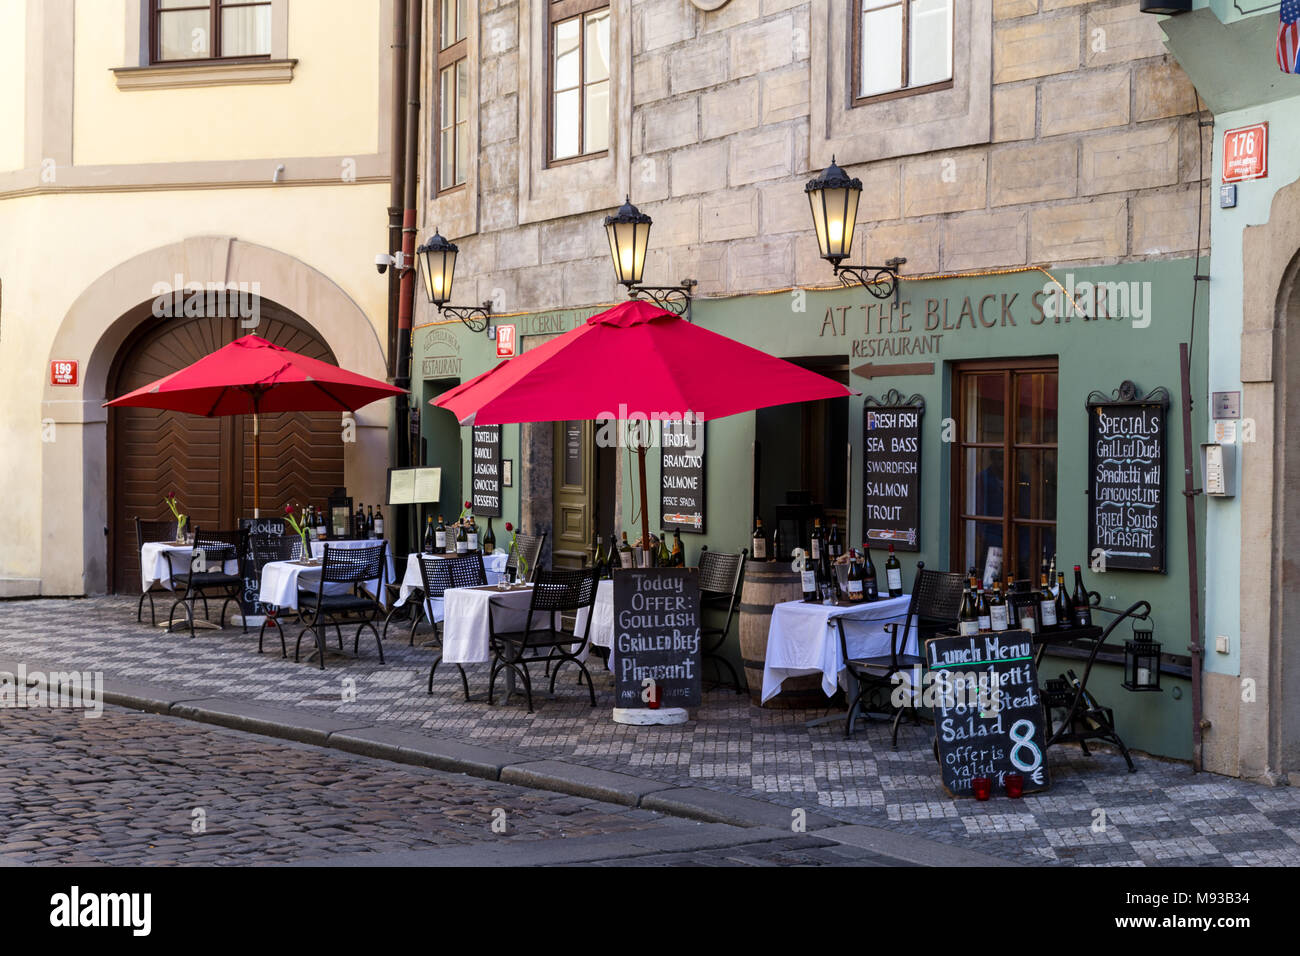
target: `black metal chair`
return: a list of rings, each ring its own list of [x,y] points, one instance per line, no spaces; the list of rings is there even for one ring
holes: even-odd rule
[[[366,592],[365,588],[369,581],[378,581],[375,592],[382,595],[387,563],[386,558],[388,543],[384,541],[372,546],[357,548],[324,547],[320,580],[315,591],[299,591],[299,619],[304,625],[297,637],[294,660],[299,661],[301,640],[306,631],[311,631],[317,643],[320,669],[324,669],[326,650],[325,632],[333,624],[341,650],[342,644],[340,623],[357,624],[353,654],[358,653],[361,632],[368,626],[375,636],[381,665],[384,661],[381,635],[374,622],[385,612],[378,599]],[[352,584],[351,593],[325,594],[327,584]]]
[[[135,526],[137,554],[141,554],[144,544],[151,542],[168,542],[176,540],[178,532],[176,520],[144,520],[137,516],[134,520]],[[166,589],[155,583],[141,593],[137,609],[137,622],[142,624],[142,611],[144,600],[148,599],[151,609],[151,626],[156,625],[155,608],[153,598],[154,593],[167,593]]]
[[[959,615],[965,580],[961,573],[928,570],[919,561],[906,617],[902,623],[892,622],[883,625],[890,638],[890,653],[886,655],[854,658],[849,654],[848,634],[858,628],[874,628],[878,626],[868,621],[856,621],[840,616],[835,618],[845,665],[858,685],[846,718],[845,737],[851,736],[858,713],[866,715],[863,700],[883,691],[893,707],[894,676],[901,671],[911,670],[918,679],[925,664],[923,653],[915,655],[903,652],[909,630],[915,626],[919,648],[923,641],[956,624]],[[896,750],[899,725],[904,712],[909,710],[919,723],[914,696],[921,688],[918,680],[914,682],[906,703],[896,707],[892,727],[892,744]]]
[[[505,570],[506,580],[513,581],[518,568],[518,559],[522,556],[527,572],[525,580],[531,583],[535,578],[539,558],[542,553],[547,532],[537,535],[517,533],[514,538],[514,545],[508,554]]]
[[[202,599],[205,619],[211,621],[207,598],[211,591],[224,598],[221,609],[220,626],[224,629],[226,609],[232,601],[238,606],[243,583],[240,572],[247,547],[247,532],[243,530],[223,531],[204,531],[195,526],[193,550],[185,559],[184,571],[178,572],[174,552],[166,553],[173,585],[183,585],[183,593],[173,604],[169,612],[168,627],[172,626],[175,611],[178,606],[184,607],[191,637],[195,637],[194,616],[194,602]],[[226,565],[232,561],[235,565],[235,572],[227,572]],[[243,623],[243,631],[247,634],[247,624]]]
[[[265,565],[272,562],[296,560],[302,557],[301,539],[295,535],[250,534],[248,551],[254,576],[259,582]],[[258,652],[263,653],[264,634],[268,626],[273,626],[279,635],[282,647],[282,658],[287,658],[287,648],[284,633],[280,621],[286,610],[267,605],[258,636]],[[293,616],[297,613],[290,610],[287,616]]]
[[[490,637],[493,659],[489,684],[488,703],[492,705],[496,676],[506,668],[523,679],[529,714],[533,712],[530,665],[544,664],[550,675],[549,693],[554,694],[556,679],[563,665],[572,661],[580,670],[579,683],[585,676],[593,708],[596,702],[591,675],[579,657],[587,647],[598,583],[597,568],[540,570],[536,575],[524,631],[498,632],[489,613]],[[588,612],[582,635],[565,631],[555,626],[556,615],[575,613],[585,608]]]
[[[706,609],[725,615],[722,627],[701,625],[701,666],[712,660],[719,678],[719,685],[725,683],[721,680],[723,668],[730,674],[730,683],[738,694],[742,692],[737,673],[722,652],[739,599],[748,549],[742,549],[739,553],[713,552],[702,546],[699,562],[699,581],[701,620]]]
[[[443,597],[447,589],[487,586],[488,582],[482,555],[474,554],[445,559],[421,558],[422,570],[427,587],[441,585],[442,589],[436,595]],[[456,664],[461,677],[465,699],[468,703],[470,698],[467,675],[462,665]],[[434,674],[443,657],[439,654],[431,666],[428,682],[428,693],[432,695]],[[437,583],[430,581],[426,562],[439,565]],[[441,635],[436,621],[432,621],[436,644],[441,647]]]

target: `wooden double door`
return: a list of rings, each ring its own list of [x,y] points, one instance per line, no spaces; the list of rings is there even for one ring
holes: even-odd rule
[[[110,408],[108,421],[109,529],[110,579],[115,592],[138,592],[141,584],[133,520],[170,518],[163,496],[174,491],[193,528],[234,529],[241,518],[253,515],[252,416],[209,418],[183,413],[140,408]],[[286,503],[325,505],[329,492],[344,484],[342,421],[338,412],[270,413],[261,416],[261,509],[263,516],[278,513]],[[123,346],[110,377],[109,396],[121,395],[186,366],[246,333],[238,319],[208,316],[147,321]],[[335,363],[331,349],[300,318],[275,304],[261,300],[261,322],[252,332],[303,355]]]

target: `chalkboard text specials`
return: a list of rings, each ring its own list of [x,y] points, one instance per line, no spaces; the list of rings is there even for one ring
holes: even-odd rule
[[[471,465],[472,499],[473,511],[476,516],[497,517],[502,516],[501,497],[501,427],[497,425],[472,426]]]
[[[1162,572],[1166,570],[1166,504],[1165,500],[1166,410],[1163,402],[1089,403],[1089,477],[1088,494],[1089,556],[1104,559],[1105,569]]]
[[[705,532],[705,423],[696,419],[666,420],[661,423],[661,463],[660,496],[661,527],[667,530],[700,533]]]
[[[924,405],[872,407],[869,403],[864,409],[864,524],[867,541],[893,544],[898,551],[919,551],[921,422]]]
[[[265,607],[257,600],[260,590],[260,577],[255,571],[250,559],[241,570],[243,581],[240,596],[241,613],[249,616],[262,615],[266,613]],[[262,535],[283,536],[288,528],[283,518],[268,517],[268,518],[248,518],[240,519],[239,524],[240,530],[246,530],[249,535]]]
[[[927,682],[921,703],[933,706],[943,789],[951,796],[972,796],[971,780],[977,776],[989,777],[999,790],[1005,774],[1016,771],[1024,776],[1024,793],[1046,789],[1050,783],[1045,753],[1044,706],[1038,687],[1031,633],[1017,630],[971,636],[932,638],[926,642]]]
[[[697,572],[686,568],[655,568],[651,569],[623,569],[615,572],[613,582],[615,625],[611,663],[616,679],[616,708],[643,708],[647,681],[654,681],[660,691],[662,707],[697,708],[701,701],[699,594]]]

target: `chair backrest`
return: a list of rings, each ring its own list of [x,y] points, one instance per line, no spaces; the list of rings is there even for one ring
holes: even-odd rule
[[[483,559],[480,554],[471,554],[445,559],[443,563],[447,564],[450,582],[449,587],[457,588],[483,586],[488,583]]]
[[[721,596],[734,595],[739,588],[748,552],[746,549],[736,553],[709,551],[705,545],[701,550],[699,561],[699,586],[701,593],[708,592],[708,596],[716,595]]]
[[[594,568],[541,570],[536,573],[530,606],[530,620],[534,611],[548,614],[554,612],[575,612],[584,608],[590,609],[594,605],[598,584],[598,571]]]
[[[422,554],[418,556],[425,593],[428,598],[438,598],[442,597],[446,589],[453,586],[450,566],[453,559],[440,558]]]
[[[352,583],[359,586],[376,579],[382,592],[387,541],[375,545],[358,548],[332,547],[325,542],[321,576],[322,592],[324,583]]]
[[[226,562],[234,560],[242,562],[247,550],[248,533],[244,530],[226,530],[212,531],[201,529],[197,525],[194,529],[194,543],[192,555],[197,556],[201,554],[209,570],[221,570]]]
[[[940,630],[950,627],[957,623],[965,584],[964,576],[959,572],[945,572],[926,569],[923,562],[918,564],[908,611],[908,624],[915,622],[920,640],[933,636]]]
[[[514,537],[514,545],[511,549],[507,559],[506,568],[507,575],[512,578],[518,567],[518,560],[522,555],[527,571],[527,580],[531,581],[535,580],[538,558],[542,553],[546,536],[546,531],[539,535],[516,533]]]
[[[259,577],[266,564],[276,561],[289,561],[301,558],[301,539],[295,535],[279,535],[260,533],[249,535],[248,551],[255,572]]]
[[[144,520],[137,516],[135,522],[137,551],[147,542],[167,542],[174,541],[177,536],[177,523],[176,519],[164,520]]]

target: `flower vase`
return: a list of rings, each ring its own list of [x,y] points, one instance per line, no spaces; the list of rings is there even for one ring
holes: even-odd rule
[[[311,559],[312,555],[306,531],[300,532],[301,548],[301,554],[302,560],[307,561]]]

